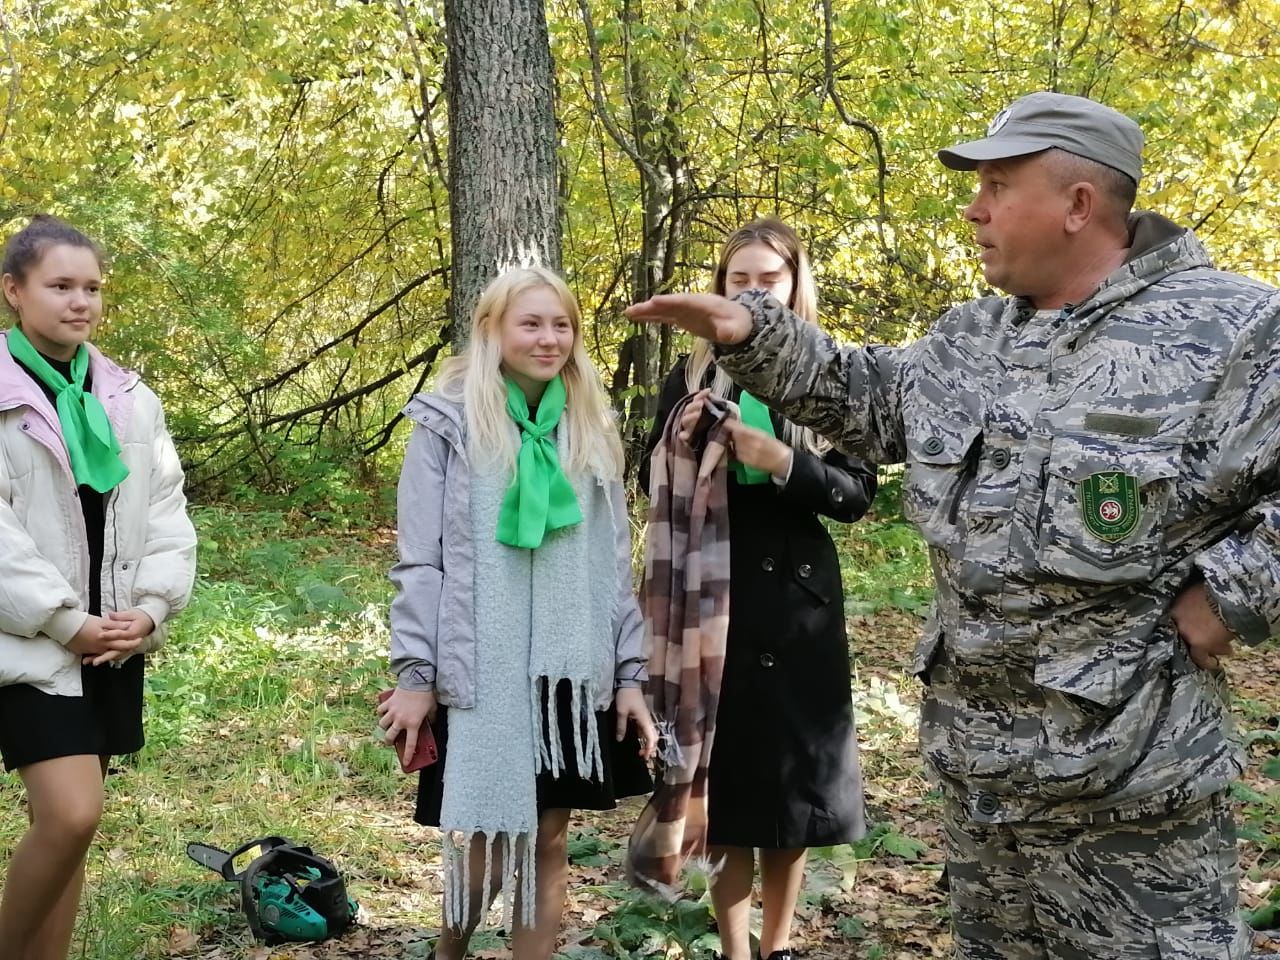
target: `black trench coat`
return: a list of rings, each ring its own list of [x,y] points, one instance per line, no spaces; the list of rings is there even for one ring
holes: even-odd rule
[[[864,833],[863,794],[853,717],[842,583],[836,549],[818,515],[852,523],[866,511],[876,492],[875,467],[832,450],[822,457],[796,449],[789,482],[742,485],[729,475],[731,588],[727,654],[709,775],[709,840],[717,845],[781,849],[832,845],[855,840]],[[666,380],[640,474],[641,487],[648,493],[649,457],[674,406],[687,394],[683,357]],[[781,435],[781,419],[774,414],[775,432]]]

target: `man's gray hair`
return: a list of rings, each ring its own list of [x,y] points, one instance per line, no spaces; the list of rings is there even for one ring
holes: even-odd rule
[[[1122,223],[1133,208],[1136,199],[1137,185],[1129,176],[1112,167],[1059,148],[1051,148],[1046,152],[1063,186],[1083,181],[1093,184],[1112,209]]]

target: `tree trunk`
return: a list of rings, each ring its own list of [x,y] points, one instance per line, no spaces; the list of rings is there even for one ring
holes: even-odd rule
[[[542,0],[448,0],[445,7],[447,52],[445,86],[448,103],[452,271],[450,321],[460,344],[469,331],[469,316],[483,287],[499,272],[512,266],[538,264],[557,270],[561,269],[561,242],[558,204],[553,66]]]

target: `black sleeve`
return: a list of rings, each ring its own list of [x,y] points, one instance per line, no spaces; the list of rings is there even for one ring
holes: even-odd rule
[[[645,494],[649,495],[650,469],[651,455],[661,439],[668,418],[675,407],[689,392],[685,384],[686,368],[686,358],[682,356],[678,360],[665,380],[660,394],[655,418],[645,445],[644,453],[638,466],[638,482]]]
[[[859,458],[848,456],[833,449],[821,457],[802,449],[794,449],[791,473],[781,492],[784,499],[796,505],[845,523],[856,521],[866,512],[873,500],[877,489],[877,476],[875,466]]]

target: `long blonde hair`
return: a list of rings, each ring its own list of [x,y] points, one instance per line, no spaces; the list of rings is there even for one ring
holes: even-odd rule
[[[787,306],[800,318],[811,323],[817,323],[818,315],[816,286],[806,251],[796,232],[789,226],[775,218],[764,218],[750,222],[730,234],[722,247],[713,278],[712,293],[725,296],[728,267],[734,255],[744,248],[759,244],[772,250],[782,258],[790,272],[793,283]],[[715,366],[711,343],[699,337],[695,342],[686,365],[686,386],[690,393],[702,389],[709,369],[714,369],[711,390],[718,397],[728,397],[734,383],[724,371]],[[786,420],[783,424],[782,438],[788,445],[820,454],[830,448],[829,442],[817,436],[813,431]]]
[[[507,269],[485,287],[473,312],[468,343],[462,353],[449,359],[442,367],[438,387],[441,393],[463,403],[468,433],[468,451],[473,460],[497,461],[513,469],[519,447],[507,408],[507,389],[502,371],[501,326],[505,314],[516,298],[530,289],[547,287],[556,293],[572,323],[574,339],[570,355],[561,373],[567,395],[562,425],[568,429],[569,455],[565,468],[573,473],[592,474],[607,479],[621,479],[623,467],[623,449],[604,387],[585,350],[578,303],[564,281],[555,272],[536,266]]]

